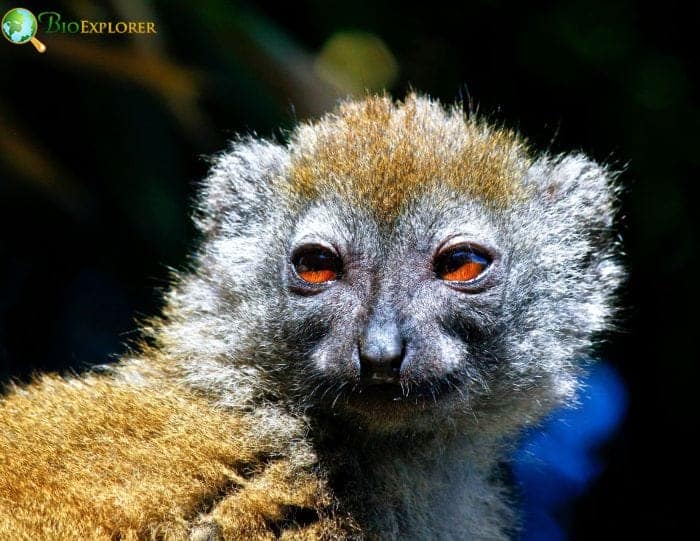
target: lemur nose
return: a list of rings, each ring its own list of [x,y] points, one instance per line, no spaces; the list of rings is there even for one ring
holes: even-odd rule
[[[382,324],[370,324],[359,341],[360,374],[363,382],[369,384],[391,383],[395,384],[399,382],[400,371],[405,355],[405,343],[395,322],[386,322]]]

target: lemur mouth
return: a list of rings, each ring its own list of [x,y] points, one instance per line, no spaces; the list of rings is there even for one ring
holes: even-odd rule
[[[363,374],[361,378],[361,384],[366,387],[379,386],[388,386],[393,387],[400,386],[400,376],[397,370],[396,372],[374,372],[367,374]]]
[[[409,382],[403,381],[397,376],[393,377],[375,378],[370,381],[362,380],[358,386],[354,386],[355,402],[361,402],[366,401],[370,403],[385,402],[404,402],[408,405],[424,402],[432,402],[436,403],[443,397],[460,391],[459,383],[448,377],[443,379],[418,382],[414,381]]]
[[[401,400],[404,396],[403,390],[399,384],[394,382],[382,382],[380,383],[374,383],[370,385],[360,385],[356,390],[358,395],[362,395],[369,398],[375,398],[389,400]]]

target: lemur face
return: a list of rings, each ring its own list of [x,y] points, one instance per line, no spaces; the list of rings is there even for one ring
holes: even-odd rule
[[[201,305],[216,321],[205,333],[221,338],[225,350],[217,357],[217,367],[232,363],[269,378],[267,399],[287,401],[290,407],[331,413],[351,413],[370,421],[366,426],[429,428],[434,423],[477,423],[483,432],[491,418],[501,432],[570,398],[575,390],[579,360],[592,348],[594,334],[608,329],[616,287],[624,275],[617,259],[618,247],[612,230],[615,190],[609,171],[581,155],[555,157],[533,154],[518,134],[477,121],[456,108],[447,109],[426,98],[410,96],[400,104],[381,96],[344,104],[318,121],[297,127],[286,144],[243,142],[219,160],[205,188],[198,225],[206,236],[200,273],[214,293]],[[233,397],[240,391],[215,369],[216,375]]]
[[[311,387],[340,405],[376,418],[419,409],[431,409],[438,404],[471,402],[486,391],[500,368],[497,348],[508,251],[504,235],[509,207],[529,196],[521,181],[531,163],[524,143],[515,133],[468,121],[460,111],[445,112],[440,106],[411,98],[399,109],[381,97],[341,107],[338,115],[329,115],[320,122],[299,128],[290,145],[290,163],[283,175],[285,193],[295,214],[286,247],[283,274],[288,295],[285,308],[291,342],[301,344],[300,357],[319,385]]]
[[[323,201],[308,208],[291,235],[282,269],[287,290],[286,317],[309,365],[309,372],[316,374],[320,391],[338,407],[347,407],[376,416],[384,408],[389,416],[402,408],[430,408],[453,393],[462,399],[486,392],[489,381],[498,370],[499,319],[508,257],[502,233],[489,222],[488,211],[453,194],[430,193],[409,205],[405,213],[390,224],[379,223],[371,212],[350,208],[340,200]]]

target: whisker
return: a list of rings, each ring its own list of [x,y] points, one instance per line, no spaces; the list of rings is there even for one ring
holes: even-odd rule
[[[342,382],[338,388],[338,392],[336,396],[331,405],[332,410],[335,406],[338,400],[342,394],[342,390],[344,386],[345,386],[347,382]]]

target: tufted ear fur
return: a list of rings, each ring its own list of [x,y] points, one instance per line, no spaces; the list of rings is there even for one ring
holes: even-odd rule
[[[197,227],[208,238],[215,236],[222,228],[234,231],[261,220],[271,210],[275,188],[279,184],[288,161],[288,153],[283,147],[270,142],[250,137],[234,141],[229,149],[215,157],[208,177],[204,180],[196,207],[194,219]]]
[[[615,310],[614,294],[625,276],[619,260],[619,242],[614,230],[616,187],[613,172],[581,155],[574,154],[560,157],[541,157],[530,167],[525,180],[532,195],[528,203],[516,211],[513,265],[511,271],[512,291],[529,305],[514,321],[514,325],[527,326],[528,321],[536,319],[542,333],[541,340],[531,340],[538,350],[549,352],[551,366],[558,367],[587,352],[593,343],[593,334],[610,329]],[[560,393],[563,397],[568,393],[569,385],[565,382]],[[533,280],[533,268],[537,273],[537,279]]]
[[[555,158],[544,158],[539,160],[532,166],[531,173],[537,181],[537,191],[541,202],[547,206],[558,208],[562,213],[579,222],[584,228],[607,229],[612,226],[615,212],[613,204],[617,190],[614,183],[614,173],[579,153]]]
[[[585,250],[580,261],[583,280],[611,279],[610,287],[615,288],[621,277],[617,262],[611,261],[612,256],[618,252],[618,242],[613,228],[616,212],[616,204],[619,188],[615,182],[616,173],[580,154],[573,154],[554,158],[546,157],[535,162],[528,173],[533,182],[536,193],[536,204],[548,227],[557,232],[560,245],[570,244],[572,249],[577,248]]]

